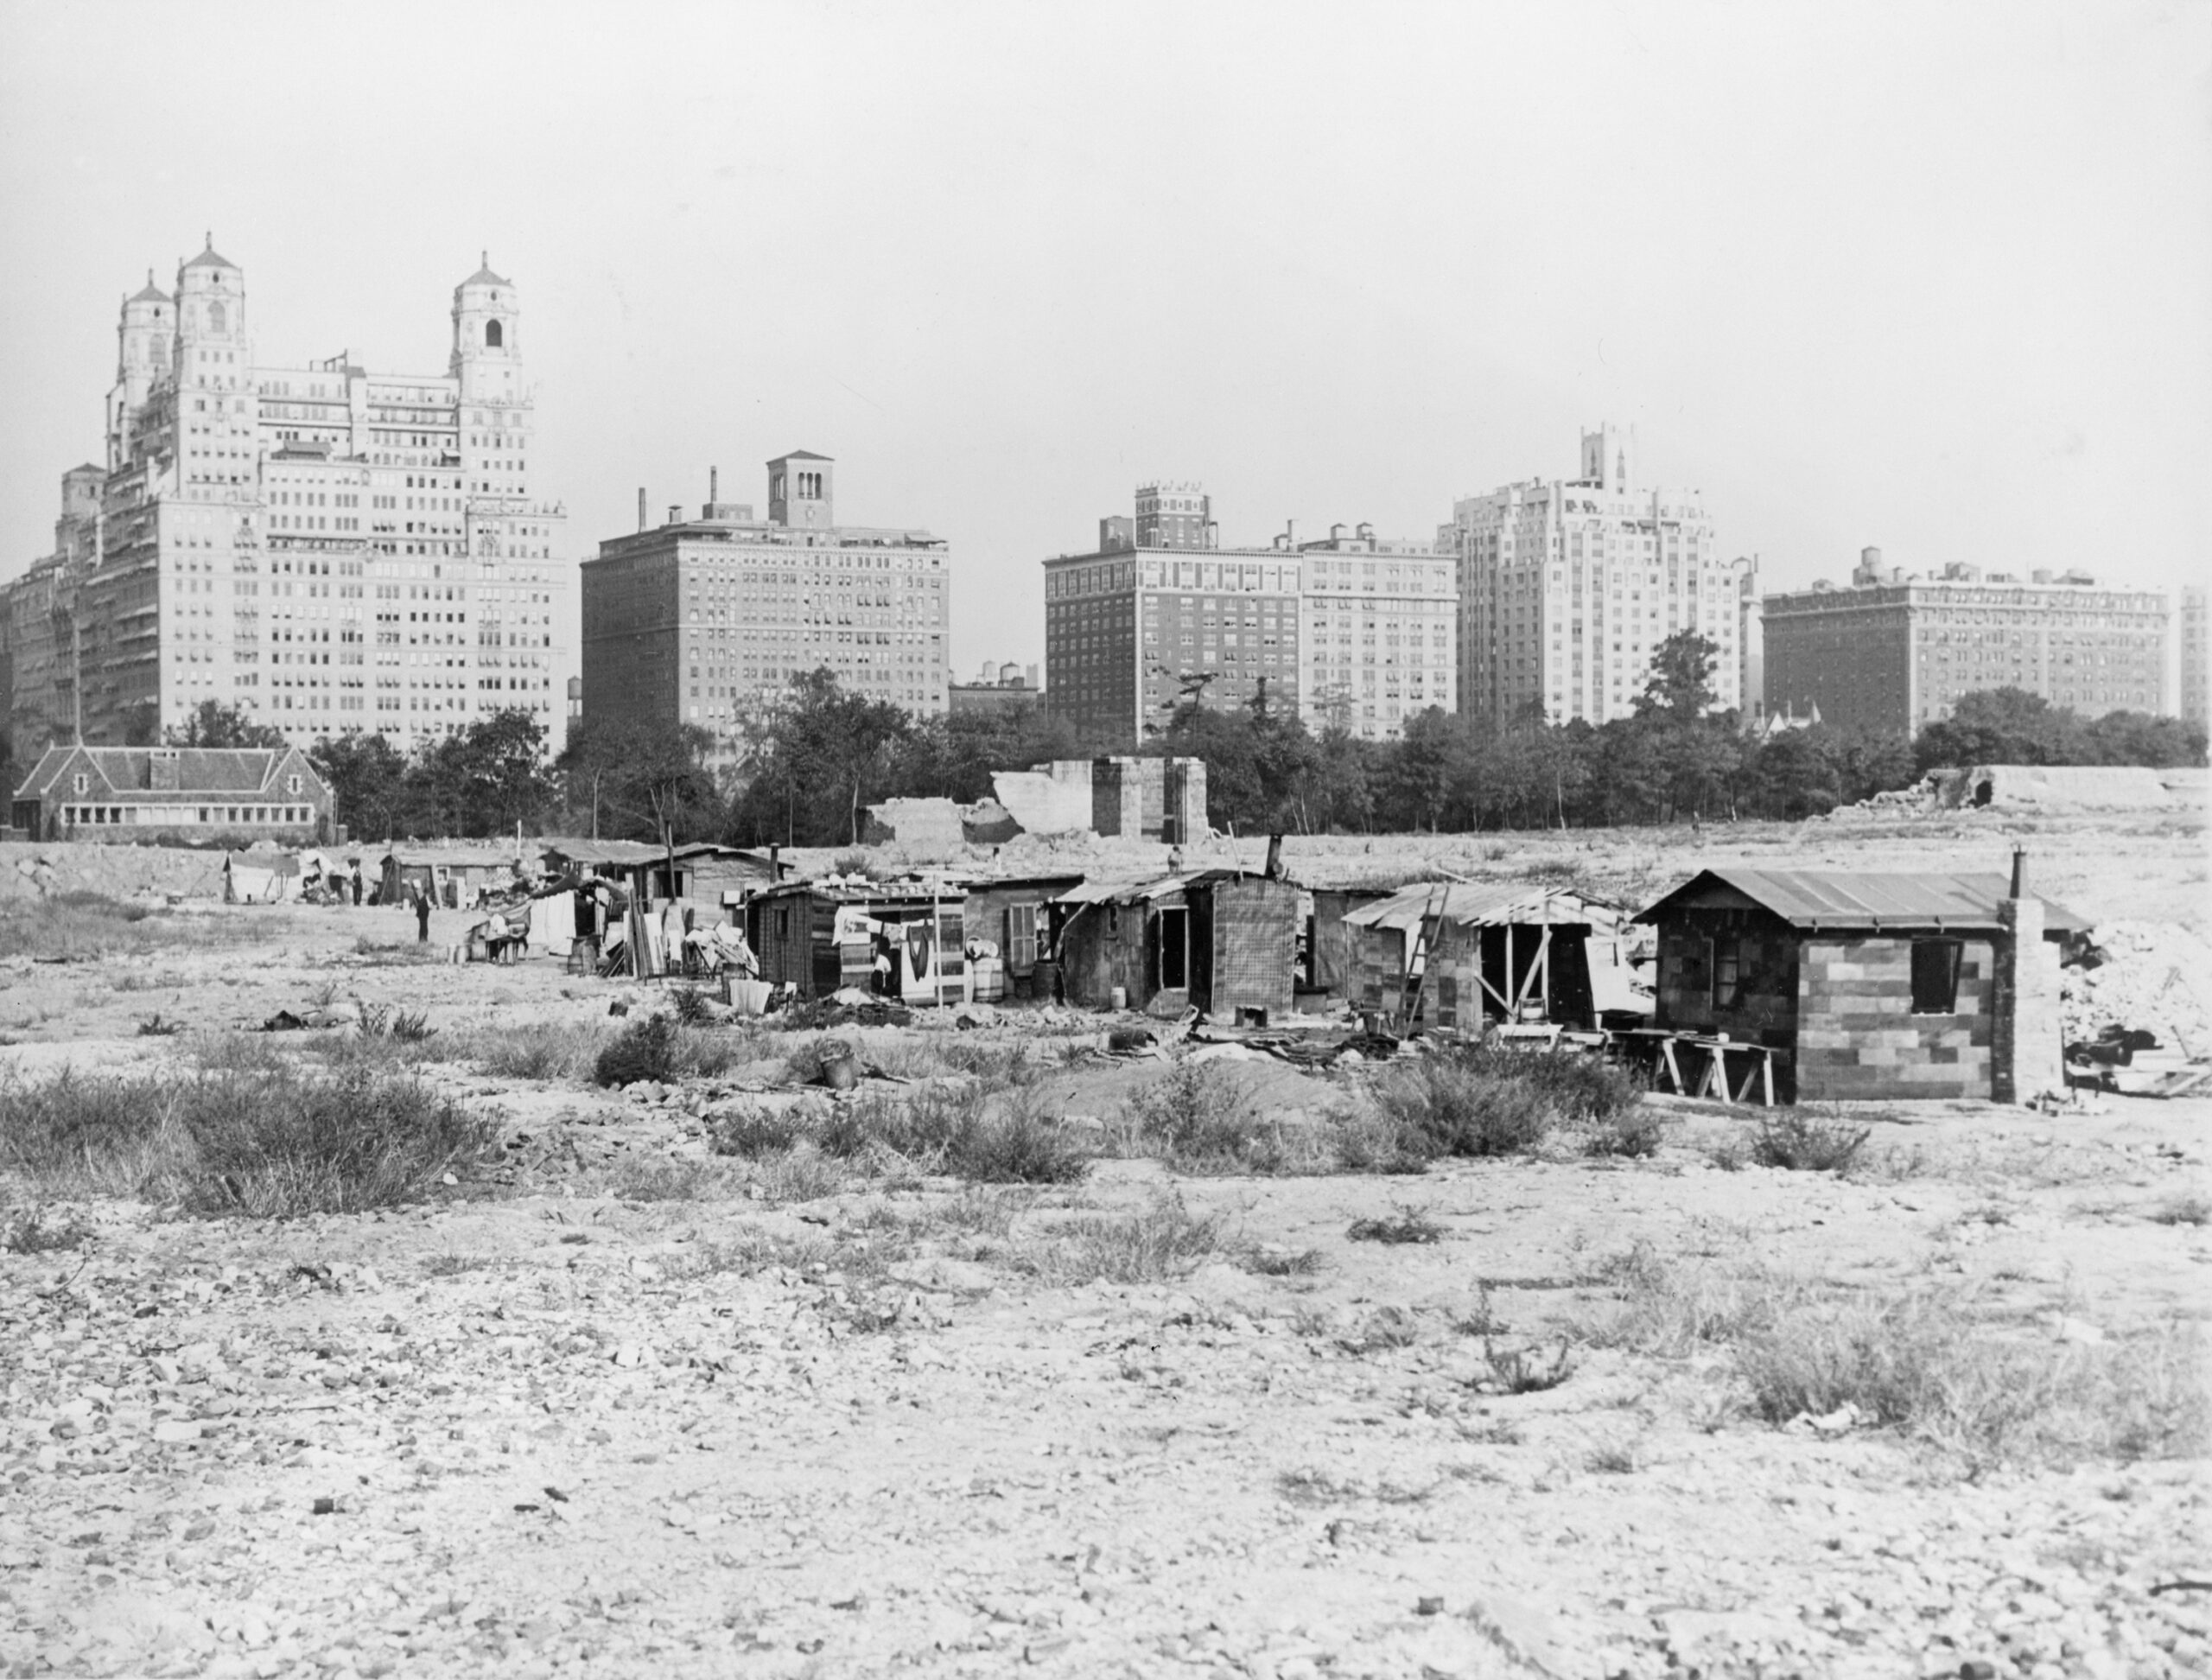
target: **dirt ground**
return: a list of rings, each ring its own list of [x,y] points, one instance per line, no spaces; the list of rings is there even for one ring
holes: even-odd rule
[[[709,1079],[621,1093],[426,1058],[420,1077],[499,1117],[513,1165],[404,1211],[278,1222],[189,1219],[116,1200],[41,1212],[90,1227],[75,1249],[0,1256],[0,1670],[14,1674],[1498,1676],[2182,1676],[2212,1671],[2205,1462],[2105,1453],[1987,1464],[1847,1416],[1767,1421],[1749,1413],[1721,1352],[1659,1358],[1592,1335],[1641,1259],[1820,1277],[1896,1299],[1938,1288],[2037,1346],[2182,1348],[2203,1382],[2209,1102],[2126,1100],[2054,1117],[1966,1104],[1890,1104],[1868,1116],[1872,1168],[1843,1176],[1740,1165],[1743,1112],[1667,1101],[1656,1155],[1446,1162],[1419,1176],[1187,1176],[1150,1159],[1102,1159],[1071,1185],[979,1187],[892,1171],[811,1180],[710,1155],[715,1117],[736,1104],[785,1102],[785,1034]],[[93,847],[4,847],[0,891],[155,893],[167,933],[127,959],[53,964],[0,951],[0,1080],[146,1068],[185,1079],[281,1008],[419,1009],[442,1036],[529,1021],[603,1034],[611,1002],[653,1009],[653,989],[572,976],[545,958],[499,968],[410,961],[413,922],[397,911],[225,907]],[[2179,1019],[2202,1015],[2212,926],[2202,823],[1957,818],[1647,835],[1444,837],[1290,843],[1293,872],[1573,867],[1586,886],[1641,899],[1724,857],[1835,868],[1999,868],[2024,839],[2044,892],[2157,945],[2143,983]],[[1106,1018],[1007,1014],[967,1032],[944,1015],[843,1034],[894,1072],[959,1039],[1053,1057],[1037,1098],[1063,1124],[1103,1133],[1164,1064],[1082,1055]],[[1157,1282],[1082,1282],[1052,1257],[1091,1221],[1170,1217],[1207,1238]],[[1319,1073],[1232,1057],[1220,1066],[1267,1112],[1310,1124],[1357,1100],[1373,1066]],[[1157,850],[1018,843],[1005,867],[1150,865]],[[1501,1393],[1496,1357],[1565,1350],[1565,1381],[1541,1391]],[[1356,1221],[1428,1219],[1436,1242],[1354,1241]],[[253,1036],[291,1056],[308,1034]]]

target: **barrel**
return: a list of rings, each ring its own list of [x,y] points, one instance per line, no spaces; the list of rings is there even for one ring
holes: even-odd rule
[[[1125,1011],[1128,1006],[1128,990],[1123,986],[1113,986],[1109,992],[1110,1007],[1116,1011]]]
[[[1040,1002],[1050,1004],[1057,1002],[1058,994],[1059,970],[1056,961],[1040,958],[1034,964],[1032,975],[1032,989],[1035,999]]]

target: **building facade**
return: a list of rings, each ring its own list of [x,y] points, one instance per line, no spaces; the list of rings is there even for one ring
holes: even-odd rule
[[[1371,737],[1396,735],[1406,719],[1432,705],[1452,706],[1456,694],[1449,633],[1455,610],[1451,562],[1426,545],[1376,539],[1367,525],[1300,545],[1288,531],[1264,548],[1219,548],[1210,500],[1197,484],[1140,486],[1135,519],[1102,519],[1097,551],[1046,560],[1047,703],[1088,736],[1104,743],[1130,743],[1161,729],[1187,692],[1221,710],[1248,706],[1264,695],[1268,706]]]
[[[1809,590],[1767,596],[1764,605],[1766,710],[1804,716],[1815,708],[1829,726],[1909,734],[1948,716],[1963,693],[2017,687],[2088,717],[2119,710],[2164,710],[2169,606],[2163,594],[2101,587],[2088,573],[2035,571],[2024,577],[1955,563],[1932,578],[1884,566],[1879,550],[1868,548],[1846,589],[1817,581]]]
[[[839,525],[834,517],[834,461],[803,450],[769,462],[769,518],[756,520],[750,505],[719,501],[716,482],[698,519],[686,521],[675,506],[663,525],[646,529],[642,492],[639,531],[602,542],[597,557],[582,563],[582,718],[698,725],[715,734],[724,753],[734,752],[742,724],[792,679],[826,665],[847,690],[929,717],[946,710],[950,575],[948,544],[924,530]]]
[[[1643,487],[1635,479],[1632,443],[1618,427],[1583,434],[1580,475],[1567,480],[1532,480],[1455,501],[1452,523],[1440,528],[1438,547],[1456,561],[1459,603],[1457,653],[1459,710],[1499,722],[1535,712],[1556,723],[1580,717],[1597,723],[1630,714],[1648,677],[1651,655],[1668,635],[1694,629],[1719,649],[1711,683],[1719,707],[1735,704],[1742,694],[1743,578],[1719,557],[1709,519],[1696,492]]]
[[[2204,585],[2184,586],[2180,596],[2178,633],[2178,715],[2202,728],[2212,729],[2212,664],[2207,640],[2208,596],[2212,595]]]
[[[302,742],[349,730],[379,731],[403,748],[505,710],[530,710],[552,732],[561,717],[555,679],[570,572],[556,556],[563,510],[532,488],[533,401],[523,364],[519,301],[512,283],[484,265],[454,290],[448,364],[444,375],[372,373],[342,356],[294,367],[257,360],[243,272],[209,247],[179,270],[173,295],[149,283],[122,303],[117,379],[106,403],[107,460],[94,485],[82,468],[65,480],[65,516],[86,525],[82,544],[59,547],[51,578],[37,566],[10,587],[10,625],[40,617],[40,597],[54,645],[15,664],[14,709],[70,719],[88,743],[149,741],[208,699],[225,703]]]
[[[325,842],[334,837],[332,793],[301,748],[99,748],[71,745],[48,748],[11,798],[11,823],[37,839],[94,838],[117,841],[277,839]]]

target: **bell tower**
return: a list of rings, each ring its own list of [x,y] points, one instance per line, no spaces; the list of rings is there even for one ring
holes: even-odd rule
[[[130,422],[145,403],[155,384],[172,372],[175,358],[177,318],[175,300],[155,284],[150,269],[144,287],[123,302],[118,325],[118,360],[116,380],[108,402],[107,449],[109,471],[119,470],[127,461]]]
[[[769,461],[769,521],[801,529],[827,531],[834,525],[834,460],[804,449]]]
[[[518,298],[511,282],[488,268],[488,251],[479,270],[454,290],[452,314],[453,336],[448,373],[460,380],[461,402],[511,404],[522,400]]]

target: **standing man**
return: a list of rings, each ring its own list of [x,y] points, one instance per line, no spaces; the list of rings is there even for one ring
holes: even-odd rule
[[[417,885],[414,892],[415,908],[418,929],[418,944],[428,945],[431,910],[429,895],[423,888]]]

